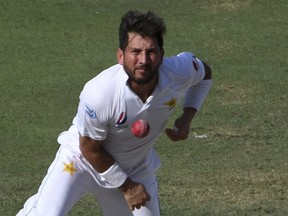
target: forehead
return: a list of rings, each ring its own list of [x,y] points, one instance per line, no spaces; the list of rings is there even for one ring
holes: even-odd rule
[[[136,33],[128,33],[128,42],[129,40],[127,47],[134,48],[145,48],[158,47],[158,45],[157,38],[153,36],[154,37],[143,37],[140,35]]]

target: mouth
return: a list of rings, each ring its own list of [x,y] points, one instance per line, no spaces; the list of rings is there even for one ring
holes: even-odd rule
[[[148,70],[144,69],[136,69],[135,72],[142,73],[144,73]]]
[[[140,73],[149,72],[150,71],[150,67],[146,66],[147,67],[141,67],[135,68],[135,71],[142,72]]]

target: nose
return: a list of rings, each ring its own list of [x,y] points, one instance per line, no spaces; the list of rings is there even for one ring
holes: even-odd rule
[[[144,65],[148,63],[149,61],[149,57],[150,59],[149,54],[147,51],[142,51],[139,56],[139,63]]]

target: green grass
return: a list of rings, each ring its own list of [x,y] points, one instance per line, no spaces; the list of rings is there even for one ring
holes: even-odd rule
[[[288,62],[287,55],[288,31],[287,0],[184,0],[152,1],[128,0],[106,1],[85,0],[59,0],[41,1],[2,0],[0,7],[0,91],[0,215],[12,216],[21,208],[27,198],[36,192],[41,181],[54,157],[57,148],[56,139],[58,134],[69,126],[76,111],[79,94],[85,82],[102,70],[116,62],[116,51],[118,44],[117,32],[120,17],[128,9],[154,10],[165,19],[168,29],[165,42],[166,55],[170,56],[182,51],[191,51],[211,65],[214,73],[214,84],[210,95],[201,111],[194,121],[189,139],[181,142],[173,143],[163,135],[159,139],[157,147],[163,162],[162,168],[159,172],[161,210],[163,216],[178,215],[184,216],[199,215],[288,215],[288,209],[287,115],[288,99]],[[70,215],[97,215],[98,207],[91,196],[86,196],[75,206]],[[207,135],[207,138],[196,138],[195,135]],[[181,112],[178,108],[173,119]]]

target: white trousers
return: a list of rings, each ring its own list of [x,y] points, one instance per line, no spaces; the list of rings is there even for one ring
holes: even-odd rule
[[[96,199],[102,210],[103,216],[160,216],[158,197],[158,184],[155,176],[150,177],[143,182],[142,183],[151,197],[151,201],[147,202],[145,207],[141,207],[140,209],[136,209],[132,212],[130,211],[122,193],[117,189],[111,189],[100,187],[91,173],[87,165],[87,162],[82,156],[72,152],[64,147],[60,146],[55,158],[48,170],[47,174],[43,180],[41,185],[39,188],[38,193],[29,198],[24,205],[23,209],[20,210],[16,216],[63,216],[67,215],[77,201],[86,193],[91,193]],[[95,212],[95,215],[100,215],[100,213]]]

